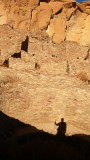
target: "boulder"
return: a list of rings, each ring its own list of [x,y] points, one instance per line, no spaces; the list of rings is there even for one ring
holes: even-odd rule
[[[37,7],[32,13],[31,25],[30,30],[30,31],[34,32],[32,31],[43,30],[44,29],[45,30],[50,22],[51,14],[52,16],[52,11],[48,4],[43,2],[42,3],[41,1],[40,6]]]
[[[66,23],[65,14],[63,13],[61,14],[58,16],[57,16],[50,21],[50,25],[48,27],[47,32],[50,37],[51,39],[52,37],[53,42],[57,43],[61,43],[60,42],[65,40],[66,32],[65,28],[66,30]]]
[[[57,2],[50,2],[49,5],[50,7],[53,11],[53,15],[59,12],[62,8],[63,7],[63,3],[61,2],[55,1]]]
[[[70,41],[74,41],[80,44],[82,44],[82,39],[85,37],[82,37],[82,34],[84,30],[85,26],[85,22],[87,15],[86,13],[83,13],[78,10],[75,12],[75,13],[67,23],[67,29],[66,36],[66,40]],[[85,44],[84,42],[83,45]]]

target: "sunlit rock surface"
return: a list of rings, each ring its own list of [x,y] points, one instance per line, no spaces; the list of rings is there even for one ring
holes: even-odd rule
[[[56,134],[57,129],[54,125],[55,121],[59,122],[62,117],[64,117],[67,124],[67,135],[78,133],[90,134],[90,37],[90,7],[89,9],[90,2],[84,2],[79,4],[74,1],[47,1],[48,3],[39,0],[35,1],[28,0],[26,1],[15,1],[13,0],[8,2],[4,0],[5,1],[0,1],[1,14],[0,19],[0,110],[6,114],[12,117],[16,118],[25,123],[33,125],[39,129],[42,129],[50,133]]]

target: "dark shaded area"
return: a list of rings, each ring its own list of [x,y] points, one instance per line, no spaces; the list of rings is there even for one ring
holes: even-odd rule
[[[88,84],[90,84],[90,80],[88,80]]]
[[[87,54],[85,58],[83,59],[86,60],[89,58],[90,48],[87,52]]]
[[[28,52],[28,45],[29,37],[27,36],[25,41],[23,42],[22,43],[21,50],[25,50],[23,51]]]
[[[35,65],[35,69],[37,69],[38,64],[36,62]]]
[[[76,6],[76,2],[72,2],[72,5],[75,9]]]
[[[21,50],[25,50],[23,51],[28,52],[28,43],[29,39],[28,36],[27,36],[25,41],[23,43],[22,41]],[[15,53],[11,56],[14,58],[21,58],[21,52],[17,53]]]
[[[15,53],[11,56],[14,58],[21,58],[21,52],[17,53]]]
[[[53,55],[51,56],[57,58],[57,56],[55,55]]]
[[[37,132],[38,130],[34,127],[30,125],[26,124],[23,123],[16,119],[10,117],[6,115],[2,112],[0,110],[0,140],[2,140],[4,134],[4,137],[7,137],[4,139],[3,140],[9,139],[7,138],[14,136],[18,129],[20,132],[20,128],[21,130],[24,129],[22,130],[27,129],[28,131],[28,127],[30,131],[32,131]]]
[[[40,65],[37,63],[35,63],[35,69],[40,69]]]
[[[12,129],[12,136],[7,137],[2,139],[0,142],[0,160],[30,160],[38,160],[36,159],[43,160],[67,160],[65,159],[74,160],[89,160],[90,158],[89,149],[90,151],[90,136],[82,135],[76,135],[65,137],[55,136],[51,134],[41,131],[30,125],[25,124],[13,118],[11,118],[0,112],[0,140],[3,134],[4,135],[7,131],[11,131]],[[15,133],[18,128],[24,130],[28,127],[26,126],[30,127],[30,132],[27,134],[20,134],[15,135]],[[33,133],[32,131],[33,129]]]
[[[2,66],[5,67],[7,67],[8,69],[9,65],[9,60],[5,60]]]
[[[51,1],[49,0],[40,0],[40,2],[47,2],[47,3]]]
[[[62,8],[55,14],[57,15],[61,13],[62,12]]]
[[[77,9],[78,10],[81,12],[83,12],[83,9],[82,8],[78,6]]]

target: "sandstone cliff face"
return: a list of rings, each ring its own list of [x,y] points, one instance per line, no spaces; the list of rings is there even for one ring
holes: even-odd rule
[[[89,5],[90,7],[90,2],[86,2],[79,4],[74,1],[70,0],[62,1],[40,1],[38,0],[34,1],[28,0],[14,1],[16,0],[10,1],[3,1],[2,0],[0,1],[1,15],[1,19],[0,23],[3,24],[9,24],[11,27],[16,28],[23,29],[27,29],[31,32],[41,30],[45,30],[52,39],[52,41],[56,43],[61,43],[59,42],[67,40],[70,41],[74,41],[82,45],[90,45],[89,38],[90,14],[90,10]]]
[[[6,24],[6,12],[5,7],[3,3],[2,4],[0,0],[0,25]]]
[[[56,128],[53,132],[53,124],[55,120],[60,121],[60,118],[64,117],[68,124],[67,134],[82,133],[89,134],[90,132],[90,91],[90,33],[90,2],[84,2],[80,4],[76,3],[75,1],[67,0],[58,1],[54,0],[49,1],[29,0],[20,0],[22,1],[14,0],[9,0],[8,2],[5,0],[0,0],[0,7],[1,11],[0,15],[0,110],[12,117],[17,118],[22,121],[33,125],[39,128],[54,134],[56,133]]]

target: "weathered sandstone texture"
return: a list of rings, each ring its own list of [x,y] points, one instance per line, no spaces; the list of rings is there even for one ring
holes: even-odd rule
[[[67,40],[69,41],[73,41],[78,43],[82,45],[86,45],[90,46],[89,36],[90,34],[90,3],[89,1],[78,4],[78,3],[72,0],[66,0],[62,1],[60,0],[56,1],[34,0],[35,1],[29,0],[19,0],[21,1],[15,0],[8,1],[8,2],[5,0],[4,1],[0,0],[0,11],[1,9],[0,18],[0,24],[7,24],[14,28],[29,30],[29,32],[32,32],[40,30],[45,30],[45,32],[47,32],[52,41],[56,43],[61,43],[59,42]]]
[[[63,1],[50,0],[52,1],[27,0],[23,0],[19,1],[11,0],[8,1],[4,0],[0,0],[0,7],[1,11],[0,16],[0,110],[6,114],[10,116],[18,119],[23,122],[28,123],[35,126],[40,129],[47,131],[54,134],[56,133],[56,128],[54,128],[54,122],[57,121],[58,123],[63,116],[68,125],[67,130],[67,134],[79,134],[77,133],[86,134],[90,134],[90,28],[90,2],[84,2],[79,4],[74,1],[68,0]]]
[[[26,40],[27,37],[25,36],[27,35],[25,31],[23,31],[23,35],[22,36],[22,32],[15,30],[13,30],[10,26],[6,25],[0,25],[0,51],[1,49],[0,57],[0,61],[1,65],[5,60],[8,60],[10,56],[11,56],[15,53],[20,53],[22,46],[22,42]]]

